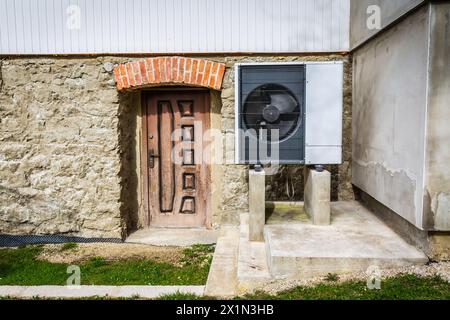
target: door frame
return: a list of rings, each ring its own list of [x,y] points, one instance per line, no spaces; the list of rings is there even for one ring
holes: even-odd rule
[[[162,93],[189,93],[191,92],[204,93],[206,107],[208,114],[208,128],[211,129],[211,106],[210,89],[191,87],[158,87],[156,88],[150,88],[141,91],[140,108],[141,106],[141,147],[141,173],[143,180],[142,184],[144,217],[144,227],[151,227],[151,219],[149,191],[149,181],[148,158],[148,147],[147,108],[147,96]],[[208,171],[209,179],[209,189],[207,195],[207,200],[205,216],[205,223],[202,227],[211,228],[211,206],[212,178],[211,180],[212,172],[210,167]]]

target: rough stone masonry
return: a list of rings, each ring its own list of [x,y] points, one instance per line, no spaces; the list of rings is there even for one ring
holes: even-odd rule
[[[3,58],[0,67],[0,234],[62,234],[89,237],[106,237],[123,238],[133,229],[141,227],[138,208],[128,193],[136,186],[136,178],[129,166],[135,161],[130,141],[134,136],[134,129],[129,128],[136,122],[136,93],[117,93],[111,70],[114,64],[127,62],[139,58],[113,57],[98,57],[74,58],[62,57],[30,58]],[[225,63],[226,67],[222,91],[213,93],[219,102],[220,123],[224,144],[224,158],[232,159],[234,152],[234,64],[238,62],[320,60],[345,60],[344,134],[343,165],[331,167],[333,199],[349,199],[353,197],[350,178],[351,146],[351,67],[348,56],[331,56],[214,56],[206,58]],[[211,184],[221,184],[220,202],[213,221],[215,226],[227,223],[238,223],[240,212],[248,211],[248,167],[224,163],[220,181],[213,180]],[[284,168],[267,182],[267,199],[302,200],[303,172],[301,165]]]

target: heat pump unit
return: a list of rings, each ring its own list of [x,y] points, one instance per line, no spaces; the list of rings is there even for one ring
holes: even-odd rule
[[[313,165],[340,164],[342,156],[343,69],[343,62],[307,62],[303,63],[263,63],[237,64],[235,77],[236,81],[236,107],[235,111],[236,123],[236,163],[241,164],[302,164]]]

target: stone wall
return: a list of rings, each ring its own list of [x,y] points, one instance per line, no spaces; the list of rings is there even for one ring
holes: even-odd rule
[[[120,208],[121,181],[118,174],[120,169],[118,123],[119,98],[108,67],[104,68],[104,59],[39,59],[5,59],[2,63],[2,84],[0,98],[0,233],[25,234],[74,234],[86,236],[121,237],[124,231]]]
[[[0,233],[23,234],[67,234],[91,237],[123,237],[132,230],[142,227],[142,209],[139,205],[140,190],[138,160],[135,150],[139,126],[139,92],[118,93],[113,80],[112,65],[139,59],[122,57],[89,58],[61,58],[5,59],[1,64],[0,98]],[[238,224],[239,213],[248,210],[247,166],[234,165],[234,64],[239,62],[343,60],[345,64],[344,137],[344,165],[329,167],[333,175],[333,199],[352,199],[353,195],[350,182],[351,140],[351,67],[348,56],[290,56],[214,56],[206,58],[225,63],[226,67],[222,89],[219,94],[214,93],[218,104],[214,109],[219,115],[219,126],[222,133],[224,164],[220,166],[220,179],[213,179],[212,183],[219,187],[219,196],[212,215],[214,227],[223,224]],[[303,170],[301,166],[285,167],[276,175],[270,178],[267,189],[268,198],[274,200],[301,200],[303,191]],[[289,190],[285,185],[295,186]]]

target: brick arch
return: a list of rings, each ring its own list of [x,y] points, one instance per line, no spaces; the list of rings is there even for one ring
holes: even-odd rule
[[[175,85],[181,85],[203,87],[219,90],[221,89],[225,66],[224,64],[204,59],[198,59],[183,57],[178,57],[163,57],[149,58],[118,65],[114,69],[114,74],[117,90],[121,91],[137,89],[154,86]]]

